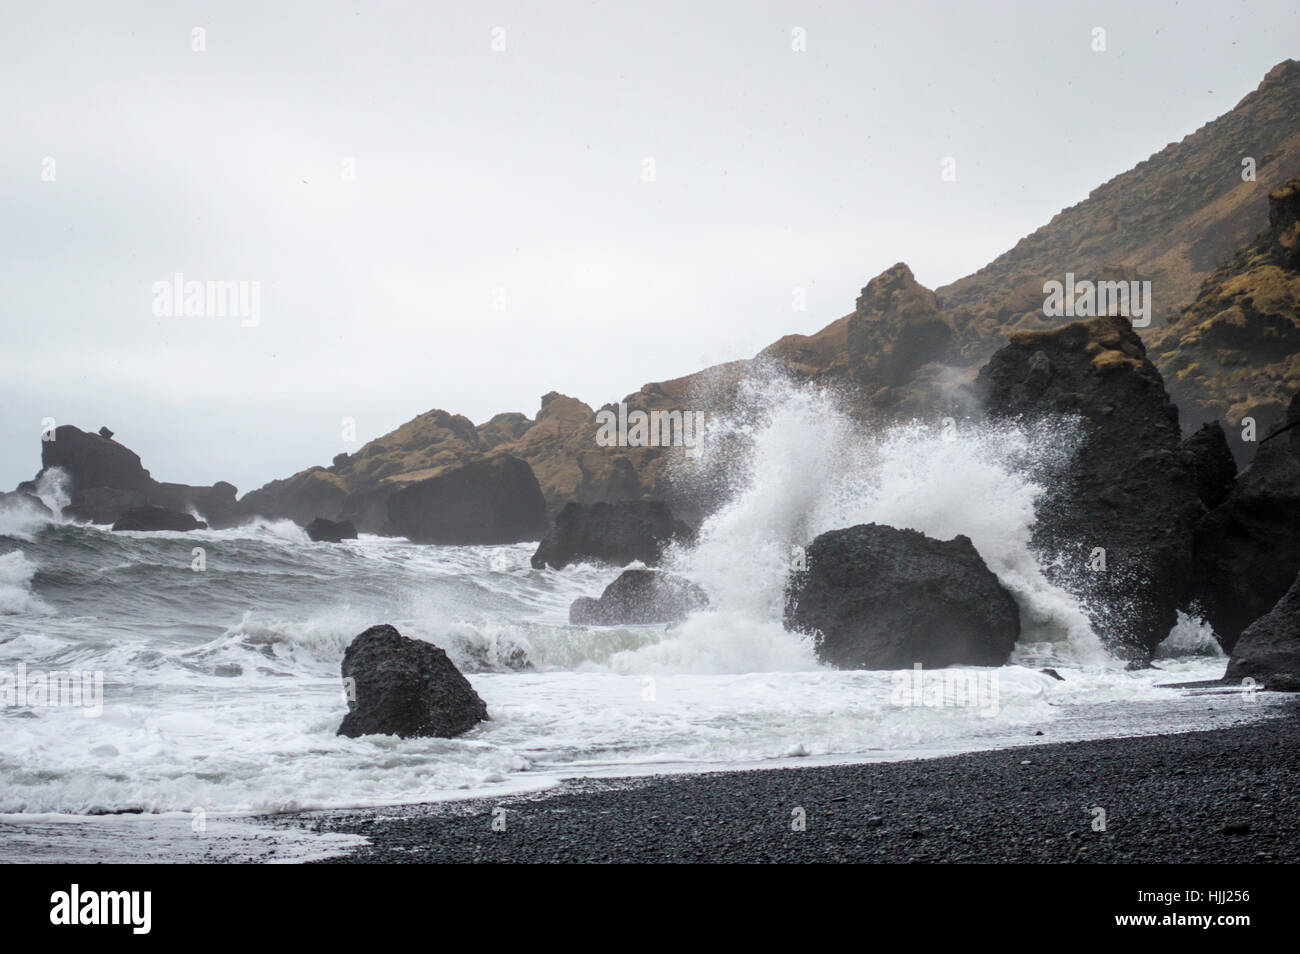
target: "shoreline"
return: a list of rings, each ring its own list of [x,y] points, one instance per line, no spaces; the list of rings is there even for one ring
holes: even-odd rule
[[[476,798],[381,809],[327,810],[261,817],[262,824],[319,834],[361,836],[369,842],[308,863],[861,862],[1142,863],[1300,863],[1300,700],[1287,700],[1273,714],[1246,725],[1178,733],[1032,745],[913,760],[685,774],[563,779],[558,786],[491,799]]]

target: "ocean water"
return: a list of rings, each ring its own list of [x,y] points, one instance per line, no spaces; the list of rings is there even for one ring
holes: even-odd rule
[[[870,436],[849,422],[826,392],[769,382],[747,395],[743,414],[711,426],[735,440],[710,442],[703,453],[742,454],[729,502],[705,523],[695,546],[671,552],[666,565],[706,588],[712,604],[676,626],[570,627],[567,606],[579,596],[597,595],[621,570],[583,564],[560,571],[531,569],[532,545],[442,548],[371,536],[339,544],[314,544],[291,522],[260,522],[236,529],[187,533],[121,533],[13,511],[0,512],[0,671],[102,673],[102,712],[86,706],[0,707],[0,823],[48,826],[93,815],[142,812],[175,819],[333,807],[376,806],[541,787],[563,777],[906,758],[1033,742],[1175,730],[1256,718],[1268,705],[1227,693],[1211,717],[1195,692],[1161,685],[1220,677],[1225,664],[1205,624],[1182,617],[1154,668],[1130,672],[1106,653],[1078,603],[1046,581],[1028,545],[1035,495],[1069,457],[1073,437],[1067,424],[1042,431],[913,425]],[[1023,636],[1010,666],[966,672],[979,692],[962,700],[914,691],[916,674],[835,671],[818,664],[811,640],[781,626],[782,586],[795,548],[823,530],[874,520],[946,538],[965,532],[1022,607]],[[487,703],[492,719],[457,740],[336,736],[346,705],[338,671],[344,648],[357,633],[381,621],[445,648]],[[53,482],[41,490],[57,510],[63,490]],[[922,673],[922,688],[944,676]],[[1063,682],[1038,671],[1054,666]]]

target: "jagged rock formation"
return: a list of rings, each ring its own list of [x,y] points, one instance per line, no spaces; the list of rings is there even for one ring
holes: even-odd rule
[[[469,730],[489,716],[484,702],[442,649],[431,644],[402,636],[393,626],[387,624],[370,627],[355,638],[345,651],[341,668],[349,709],[336,734],[355,738],[367,734],[387,734],[402,737],[454,737]]]
[[[1049,426],[1067,416],[1078,416],[1083,430],[1071,463],[1052,479],[1037,501],[1033,543],[1053,579],[1084,602],[1097,633],[1115,649],[1143,662],[1167,635],[1186,599],[1191,570],[1193,526],[1203,513],[1193,461],[1180,445],[1178,412],[1166,394],[1159,372],[1146,357],[1142,342],[1124,317],[1103,317],[1072,323],[1053,331],[1018,331],[981,371],[977,385],[986,409],[994,418],[1017,418],[1029,426]],[[1104,570],[1096,551],[1104,550]]]
[[[918,663],[930,668],[954,665],[999,666],[1005,664],[1020,634],[1019,608],[965,536],[941,542],[914,530],[870,524],[822,533],[806,549],[806,569],[793,571],[787,585],[785,623],[790,630],[821,635],[816,649],[820,658],[842,669],[907,669]]]
[[[412,542],[457,545],[491,545],[541,539],[548,525],[545,501],[533,472],[525,462],[509,455],[498,455],[475,461],[405,486],[388,497],[388,524],[385,532],[408,537]]]
[[[1300,180],[1294,180],[1269,194],[1269,225],[1248,245],[1206,278],[1195,301],[1151,342],[1152,357],[1166,374],[1170,391],[1191,423],[1218,416],[1229,422],[1230,447],[1241,464],[1253,457],[1259,439],[1282,418],[1289,397],[1300,388],[1300,238]],[[1254,434],[1241,426],[1246,417],[1254,420]]]
[[[1280,427],[1263,440],[1252,464],[1239,475],[1224,502],[1207,514],[1195,525],[1195,569],[1193,585],[1195,596],[1225,649],[1232,650],[1243,630],[1272,607],[1284,595],[1300,570],[1300,392],[1291,401],[1287,415]]]
[[[605,589],[599,599],[584,597],[574,601],[570,608],[569,621],[576,625],[635,625],[678,622],[694,611],[708,605],[708,595],[697,585],[682,577],[655,570],[626,570]]]
[[[574,563],[593,562],[622,566],[638,561],[648,565],[656,564],[671,543],[692,539],[691,527],[675,519],[667,506],[660,501],[621,501],[616,503],[568,504],[557,515],[531,560],[533,567],[539,569],[549,566],[557,570]]]
[[[113,439],[85,432],[71,425],[62,425],[53,430],[53,440],[41,441],[42,469],[35,479],[22,486],[34,488],[46,471],[57,467],[69,474],[71,502],[63,511],[69,519],[111,524],[132,508],[152,507],[181,512],[196,510],[206,518],[207,523],[217,528],[232,526],[241,521],[234,486],[223,481],[207,487],[157,482],[144,467],[138,455]]]
[[[1262,688],[1278,691],[1300,691],[1300,575],[1270,611],[1256,620],[1243,632],[1233,648],[1225,675],[1225,680],[1237,682],[1250,678]]]

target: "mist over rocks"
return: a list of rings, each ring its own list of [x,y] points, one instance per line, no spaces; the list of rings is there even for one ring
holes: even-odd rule
[[[1000,666],[1006,663],[1020,634],[1020,616],[1017,604],[964,535],[942,542],[914,530],[868,524],[822,533],[806,549],[806,569],[792,571],[785,593],[785,626],[797,632],[821,635],[816,649],[820,659],[842,669],[910,669],[916,664],[935,668],[953,665]]]
[[[1167,636],[1187,598],[1191,573],[1193,526],[1204,512],[1192,459],[1181,446],[1178,412],[1166,393],[1161,376],[1126,318],[1111,315],[1072,323],[1050,331],[1016,332],[981,371],[976,385],[987,414],[994,419],[1019,419],[1023,426],[1075,416],[1082,424],[1081,440],[1067,469],[1047,485],[1037,501],[1032,541],[1049,578],[1082,601],[1097,633],[1112,651],[1138,662],[1147,662],[1156,645]]]
[[[1262,688],[1279,691],[1300,692],[1300,574],[1284,595],[1270,611],[1250,624],[1235,642],[1224,678],[1232,683],[1251,678]]]
[[[1226,498],[1195,525],[1193,593],[1226,650],[1232,651],[1240,634],[1254,621],[1268,612],[1289,590],[1300,568],[1300,391],[1295,395],[1282,424],[1262,440],[1252,463],[1238,477]]]
[[[567,504],[555,517],[531,560],[533,567],[561,569],[573,563],[592,562],[623,566],[637,561],[651,567],[659,562],[668,546],[675,542],[693,540],[694,532],[688,525],[674,518],[667,505],[660,501],[622,501],[614,503]]]
[[[678,622],[684,619],[693,611],[707,606],[709,602],[707,595],[701,587],[682,577],[656,570],[633,569],[625,571],[606,587],[599,599],[584,597],[573,602],[569,614],[570,623],[577,625],[634,625]]]
[[[336,734],[349,737],[376,734],[394,735],[403,738],[434,736],[448,738],[462,734],[489,717],[485,703],[440,647],[403,636],[392,625],[384,624],[371,627],[353,639],[345,651],[341,668],[349,709]]]
[[[536,478],[527,463],[509,454],[469,463],[445,473],[406,486],[389,496],[387,534],[406,536],[414,542],[462,545],[506,544],[540,539],[546,531],[547,521],[546,503]]]

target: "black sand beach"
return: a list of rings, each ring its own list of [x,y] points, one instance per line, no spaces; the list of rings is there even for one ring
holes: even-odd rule
[[[298,825],[315,831],[363,834],[371,844],[322,863],[537,862],[806,862],[1293,863],[1300,861],[1300,744],[1300,704],[1287,703],[1280,717],[1246,726],[1183,734],[1043,745],[917,761],[610,780],[573,780],[549,791],[486,801],[451,802],[382,812],[311,813],[298,816]],[[493,809],[504,809],[505,830],[493,831]],[[807,818],[805,831],[792,830],[799,807]],[[1099,808],[1105,811],[1105,831],[1094,830]]]

